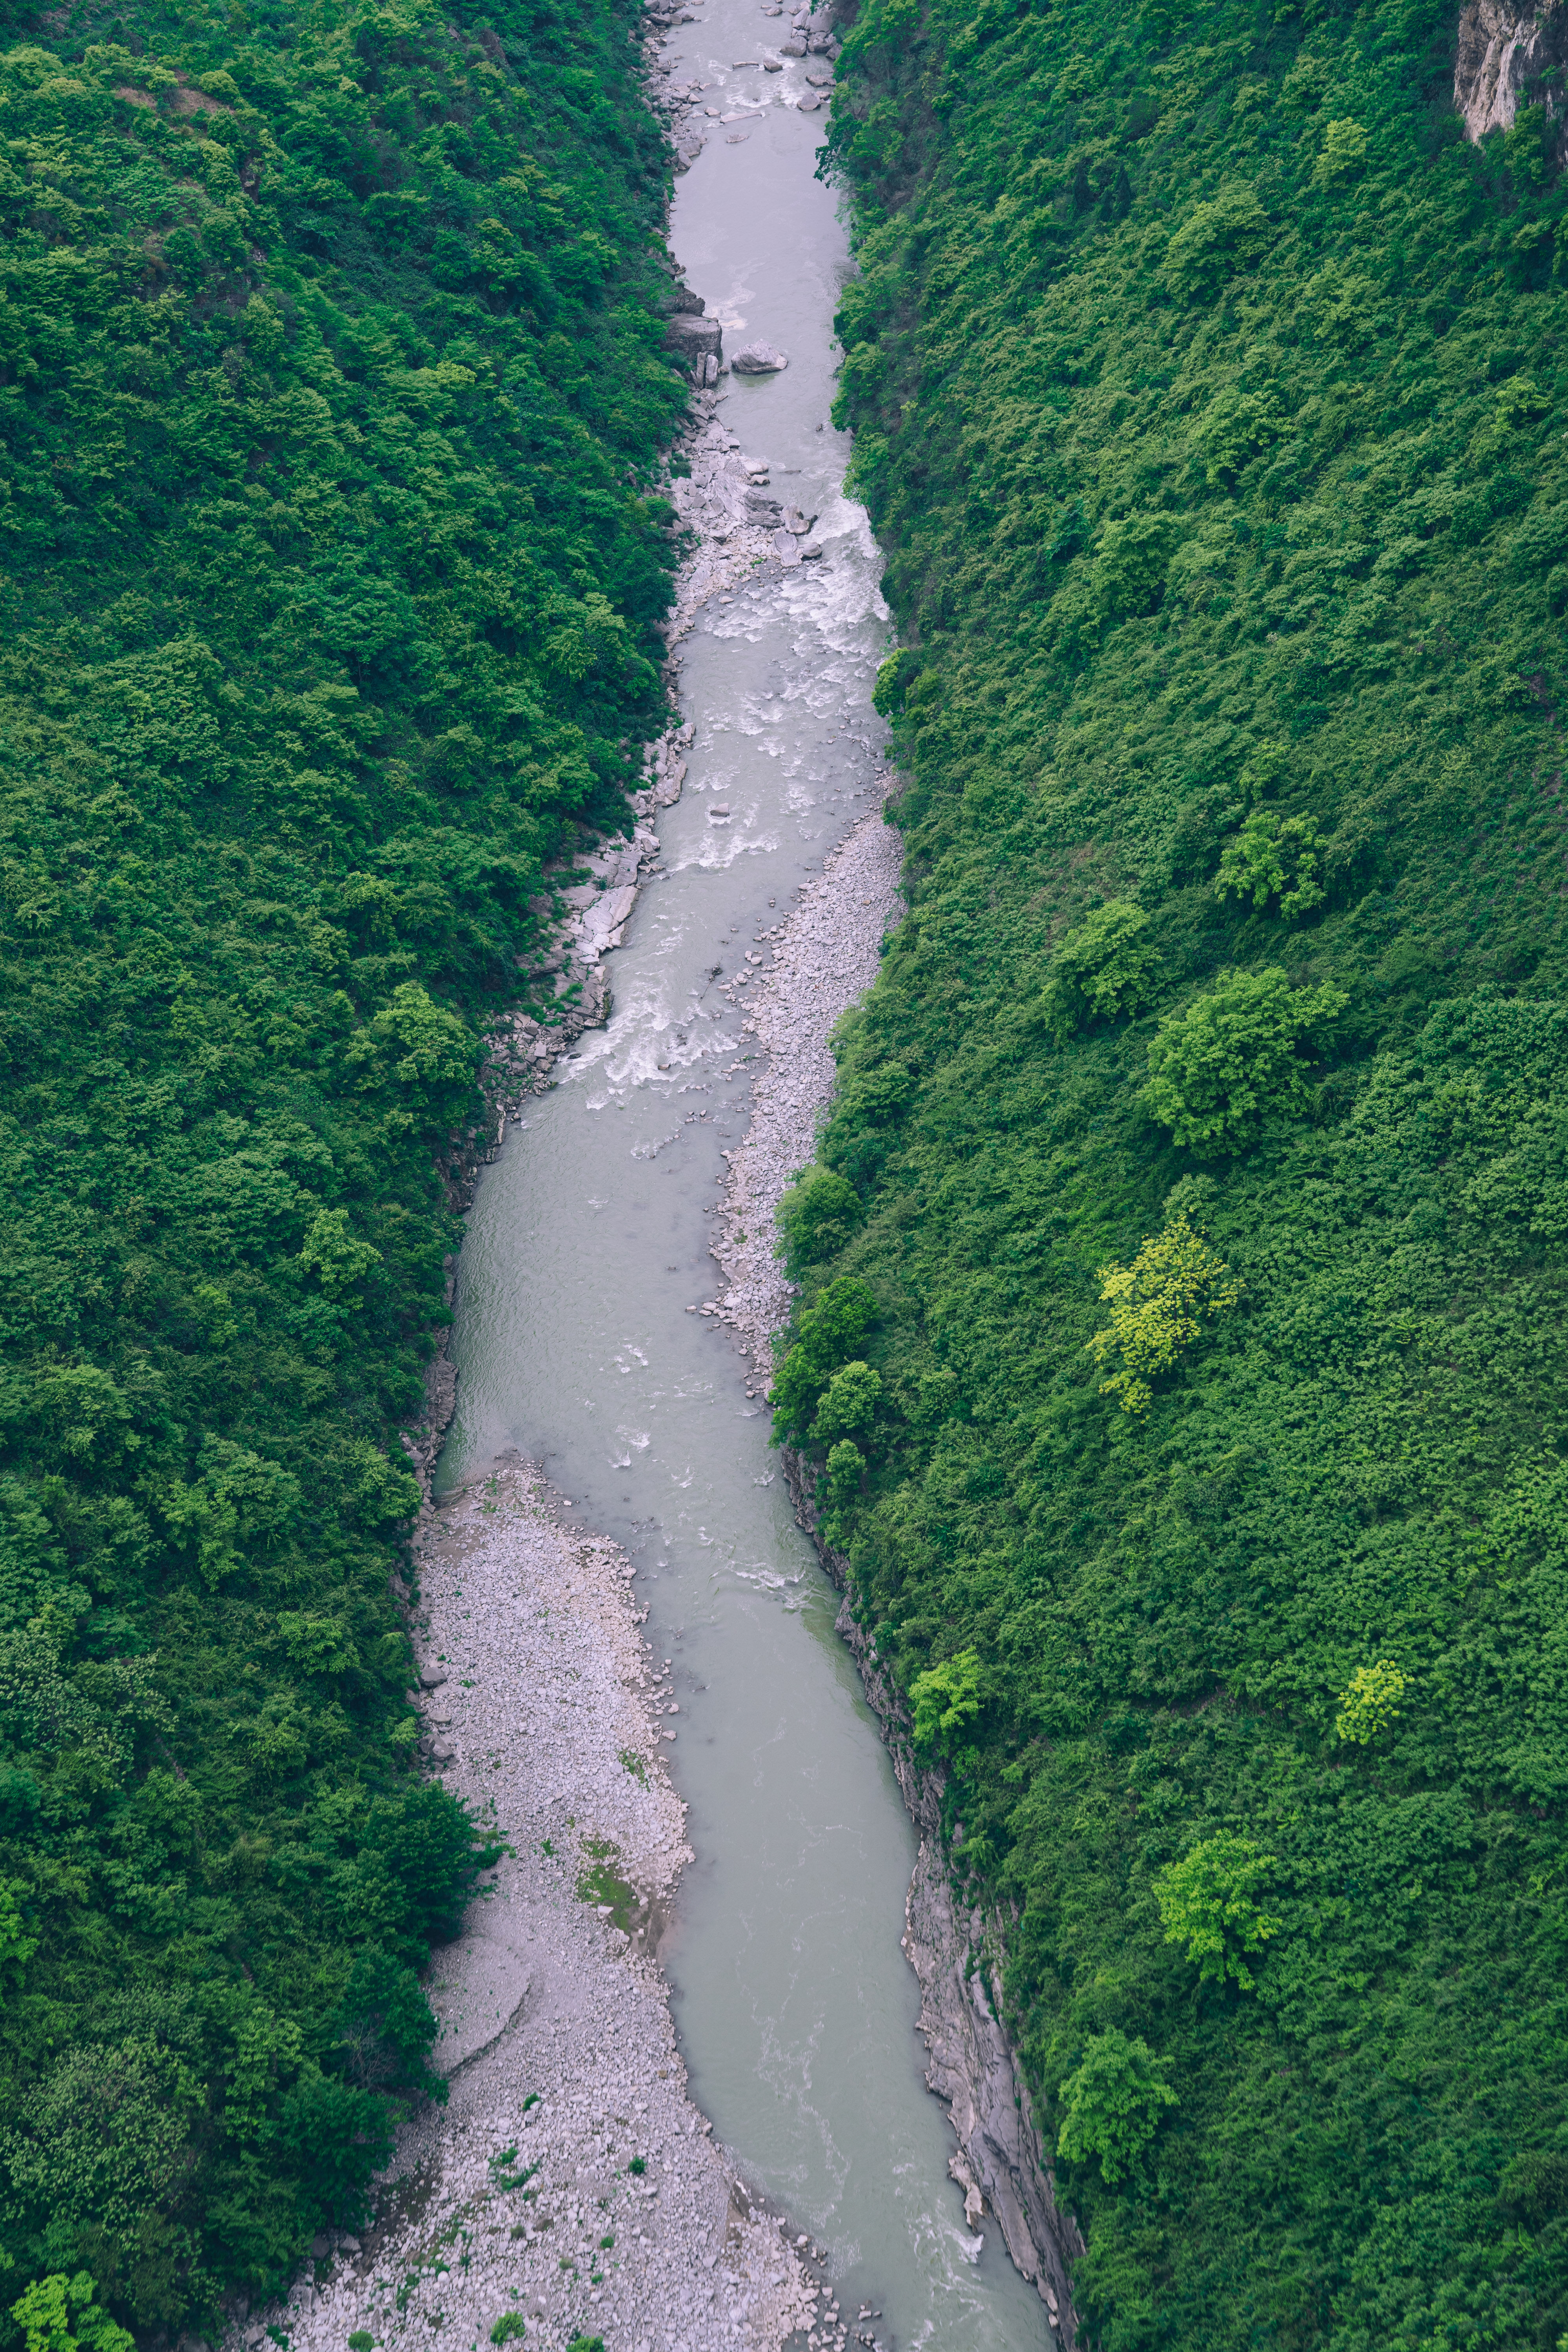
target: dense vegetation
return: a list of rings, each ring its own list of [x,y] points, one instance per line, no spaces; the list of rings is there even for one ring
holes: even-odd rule
[[[1568,963],[1562,720],[1568,572],[1567,203],[1539,105],[1477,150],[1454,115],[1452,0],[1159,2],[1138,15],[1093,0],[866,0],[847,46],[826,162],[853,194],[863,274],[843,300],[844,396],[904,643],[879,683],[902,751],[910,908],[866,1007],[845,1025],[837,1115],[784,1222],[809,1310],[778,1391],[778,1425],[813,1453],[859,1611],[909,1695],[918,1744],[942,1765],[953,1866],[1000,1940],[1014,2022],[1088,2252],[1076,2275],[1082,2324],[1105,2347],[1553,2347],[1568,2327]]]
[[[434,1160],[472,1120],[485,1021],[519,993],[543,860],[621,812],[636,749],[658,720],[671,517],[650,486],[682,395],[660,343],[665,151],[638,94],[631,0],[504,0],[488,15],[419,0],[270,0],[177,8],[133,0],[117,9],[6,14],[0,70],[0,1139],[6,1194],[0,1482],[0,2300],[101,2296],[76,2334],[211,2326],[224,2296],[275,2287],[324,2221],[352,2221],[399,2097],[427,2089],[432,2023],[416,1975],[496,1849],[416,1764],[407,1641],[392,1580],[416,1490],[395,1430],[416,1415],[455,1227]]]

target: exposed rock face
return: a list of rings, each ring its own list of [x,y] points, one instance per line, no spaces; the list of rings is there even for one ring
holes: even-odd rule
[[[667,323],[665,339],[667,347],[679,354],[700,384],[706,380],[706,362],[711,357],[716,364],[721,351],[721,326],[718,320],[686,311],[672,315]]]
[[[1468,0],[1459,17],[1454,98],[1470,140],[1477,142],[1492,131],[1511,127],[1520,108],[1543,100],[1552,124],[1554,148],[1560,160],[1568,155],[1568,110],[1564,106],[1560,71],[1568,62],[1568,6],[1563,0],[1545,0],[1539,7],[1521,4],[1521,0]]]
[[[998,2016],[1000,1992],[994,1954],[999,1937],[977,1913],[961,1914],[954,1902],[941,1847],[941,1781],[915,1761],[907,1712],[845,1598],[835,1628],[855,1652],[869,1703],[877,1712],[908,1810],[922,1835],[906,1905],[905,1951],[922,1988],[919,2030],[929,2048],[928,2085],[946,2102],[958,2143],[949,2171],[965,2192],[965,2217],[973,2230],[993,2214],[1017,2270],[1037,2287],[1061,2352],[1076,2352],[1076,2318],[1071,2301],[1070,2263],[1087,2250],[1075,2219],[1058,2207],[1049,2163],[1017,2059]],[[786,1448],[784,1459],[796,1510],[837,1585],[846,1588],[847,1566],[823,1541],[798,1458]]]

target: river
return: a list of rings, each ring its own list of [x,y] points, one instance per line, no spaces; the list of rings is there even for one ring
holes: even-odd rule
[[[583,1522],[616,1537],[637,1559],[656,1655],[673,1660],[681,1728],[671,1758],[696,1853],[664,1951],[693,2094],[747,2175],[831,2249],[846,2310],[873,2302],[880,2340],[981,2352],[1047,2344],[1044,2312],[987,2222],[978,2260],[947,2167],[952,2133],[922,2079],[916,1983],[899,1946],[914,1838],[852,1660],[832,1630],[837,1602],[793,1515],[768,1424],[726,1332],[686,1309],[715,1293],[708,1243],[725,1146],[739,1143],[748,1122],[747,1041],[710,981],[784,917],[803,880],[879,797],[881,731],[868,698],[891,635],[866,517],[841,491],[848,442],[827,424],[837,359],[830,321],[850,259],[835,195],[813,176],[824,116],[796,110],[805,75],[741,65],[789,28],[746,0],[717,0],[677,32],[667,54],[719,114],[765,100],[761,121],[712,125],[704,151],[677,184],[670,243],[692,286],[724,321],[727,351],[760,334],[790,354],[784,374],[733,380],[721,413],[748,452],[771,461],[774,493],[819,515],[824,562],[779,570],[703,608],[685,646],[680,699],[695,732],[684,796],[658,820],[666,874],[646,885],[610,970],[615,1011],[514,1128],[479,1187],[460,1262],[454,1339],[460,1402],[439,1475],[449,1488],[513,1445],[542,1465]]]

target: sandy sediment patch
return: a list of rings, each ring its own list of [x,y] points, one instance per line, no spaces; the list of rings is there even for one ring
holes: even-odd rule
[[[690,1847],[664,1759],[679,1726],[661,1668],[642,1640],[630,1565],[614,1544],[579,1529],[530,1465],[516,1456],[421,1517],[418,1652],[426,1710],[431,1759],[448,1784],[510,1848],[458,1942],[436,1954],[427,1986],[442,2027],[434,2062],[450,2078],[450,2102],[411,2121],[379,2195],[374,2227],[317,2244],[318,2261],[282,2305],[255,2317],[239,2340],[257,2346],[268,2323],[285,2330],[293,2352],[339,2352],[362,2329],[381,2347],[487,2345],[499,2320],[518,2314],[531,2344],[560,2352],[580,2334],[603,2336],[608,2352],[717,2352],[718,2346],[773,2352],[794,2330],[815,2325],[820,2282],[774,2212],[751,2193],[689,2097],[654,1946]]]

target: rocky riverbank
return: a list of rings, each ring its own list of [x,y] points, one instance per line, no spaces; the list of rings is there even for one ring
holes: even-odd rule
[[[1049,2165],[1015,2053],[1001,2022],[997,1964],[1004,1924],[956,1907],[942,1849],[940,1785],[916,1765],[903,1706],[844,1600],[837,1628],[855,1651],[869,1701],[882,1726],[906,1804],[921,1837],[908,1898],[903,1948],[921,1986],[920,2030],[929,2048],[928,2084],[947,2105],[958,2145],[949,2164],[972,2231],[994,2221],[1017,2269],[1036,2285],[1063,2352],[1076,2343],[1068,2265],[1084,2248],[1075,2220],[1057,2208]],[[899,838],[879,812],[857,825],[770,940],[771,958],[751,989],[746,1033],[767,1057],[753,1087],[752,1128],[731,1160],[721,1226],[713,1249],[727,1284],[701,1310],[731,1326],[750,1364],[750,1387],[763,1393],[773,1376],[774,1338],[788,1321],[791,1294],[775,1251],[777,1202],[797,1171],[811,1160],[836,1075],[828,1041],[835,1023],[875,980],[882,936],[898,914]],[[798,1515],[838,1588],[847,1589],[847,1565],[823,1543],[800,1462],[785,1454]]]
[[[428,1988],[441,2027],[432,2063],[450,2079],[450,2099],[408,2125],[371,2230],[317,2242],[313,2274],[299,2280],[286,2305],[257,2316],[241,2339],[257,2352],[270,2323],[297,2352],[339,2352],[361,2330],[390,2352],[441,2331],[455,2345],[486,2344],[510,2318],[549,2352],[603,2334],[614,2352],[773,2352],[829,2302],[812,2252],[748,2187],[689,2098],[655,1945],[689,1847],[664,1759],[679,1728],[662,1666],[645,1647],[630,1564],[613,1544],[574,1528],[569,1507],[518,1456],[420,1516],[414,1613],[432,1766],[509,1849],[459,1942],[435,1956]]]

